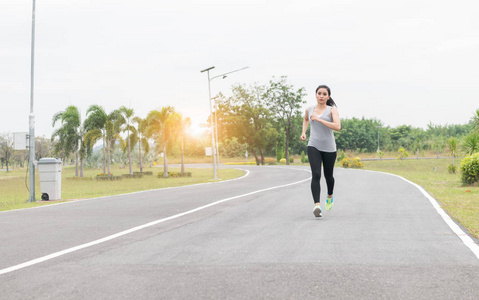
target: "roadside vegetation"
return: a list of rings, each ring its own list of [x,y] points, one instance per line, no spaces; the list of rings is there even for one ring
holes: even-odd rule
[[[0,172],[0,211],[40,206],[74,200],[108,196],[161,188],[180,186],[209,182],[213,182],[212,169],[191,168],[187,168],[187,172],[191,172],[191,177],[172,178],[163,178],[163,169],[160,167],[144,168],[144,172],[152,172],[152,175],[144,175],[140,178],[126,178],[110,181],[96,180],[96,176],[102,173],[102,169],[84,169],[84,178],[75,177],[75,166],[63,167],[62,174],[62,200],[56,201],[41,201],[40,183],[37,171],[36,180],[36,196],[37,202],[31,203],[26,202],[29,194],[25,182],[26,169],[16,169],[10,172]],[[245,171],[234,169],[218,169],[218,181],[226,180],[243,176]],[[128,169],[122,168],[112,167],[111,172],[113,176],[128,173]],[[179,172],[181,168],[170,168],[170,171]]]

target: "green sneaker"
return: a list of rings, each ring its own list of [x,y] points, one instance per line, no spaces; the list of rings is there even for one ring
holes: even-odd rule
[[[322,217],[322,213],[321,208],[319,204],[318,204],[316,205],[315,206],[315,207],[313,211],[313,213],[315,216],[316,217]]]
[[[326,210],[331,210],[331,209],[333,205],[333,198],[335,197],[330,197],[332,198],[326,198],[326,202],[325,206]]]

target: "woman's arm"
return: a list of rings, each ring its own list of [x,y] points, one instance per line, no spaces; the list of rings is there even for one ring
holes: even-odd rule
[[[340,119],[338,111],[336,107],[332,107],[331,112],[331,117],[332,115],[333,122],[329,122],[324,120],[319,117],[313,116],[312,119],[321,123],[327,127],[331,129],[336,131],[340,131],[341,127]]]
[[[303,141],[307,140],[306,139],[306,132],[309,125],[308,110],[309,109],[306,109],[305,114],[303,119],[302,134],[300,138]]]

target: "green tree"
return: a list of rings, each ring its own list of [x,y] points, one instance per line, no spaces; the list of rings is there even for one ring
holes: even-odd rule
[[[453,137],[447,140],[447,149],[448,153],[452,156],[452,166],[454,166],[454,159],[457,153],[458,149],[458,144],[457,139]]]
[[[81,117],[77,107],[73,106],[69,106],[63,111],[57,112],[53,117],[52,122],[52,126],[55,126],[56,122],[61,121],[61,127],[55,130],[52,135],[51,139],[52,141],[56,138],[58,138],[58,143],[56,143],[55,152],[59,153],[58,152],[62,149],[64,154],[67,158],[73,151],[75,154],[75,176],[78,177],[78,171],[79,153],[83,138],[83,132],[81,126]]]
[[[378,131],[377,126],[382,126],[380,121],[373,119],[366,119],[363,117],[362,119],[354,118],[341,120],[341,131],[335,133],[337,148],[340,149],[346,149],[353,150],[360,149],[364,151],[373,152],[377,149],[377,137]]]
[[[479,134],[479,109],[477,109],[474,114],[471,121],[472,121],[473,127],[473,131],[477,134]]]
[[[6,171],[9,172],[9,163],[11,156],[13,152],[13,139],[11,135],[11,134],[6,133],[8,134],[3,133],[5,134],[0,135],[0,153],[2,160],[6,165]]]
[[[223,136],[231,140],[234,136],[238,139],[239,143],[247,145],[247,150],[253,154],[258,165],[265,165],[265,154],[267,146],[275,140],[277,132],[271,123],[271,111],[264,105],[264,101],[260,96],[263,92],[264,88],[258,85],[249,87],[242,85],[236,85],[232,87],[233,96],[225,100],[222,100],[219,106],[219,111],[218,115],[220,116],[218,123],[222,124],[223,130]]]
[[[467,155],[471,155],[477,152],[479,152],[479,134],[473,132],[464,138],[461,147],[462,151]]]
[[[184,153],[184,146],[185,136],[188,129],[191,125],[191,119],[189,118],[184,118],[182,114],[177,112],[175,117],[174,115],[174,119],[173,130],[175,132],[174,136],[178,137],[180,145],[181,157],[181,174],[183,175],[185,174]]]
[[[270,81],[270,84],[263,96],[264,99],[275,116],[279,117],[285,132],[285,152],[286,164],[289,165],[289,147],[291,138],[294,131],[294,118],[301,115],[301,110],[302,106],[305,102],[303,99],[306,94],[303,87],[294,92],[293,86],[286,83],[286,76],[281,76],[279,80],[274,79]]]
[[[122,132],[127,132],[127,148],[128,152],[129,170],[129,174],[133,174],[132,166],[131,153],[131,140],[130,131],[135,132],[135,128],[132,124],[132,119],[134,115],[134,110],[131,108],[126,108],[125,106],[121,106],[119,110],[121,114],[121,121],[123,124]]]
[[[148,124],[146,130],[147,136],[153,138],[157,144],[159,149],[163,149],[164,167],[164,177],[167,178],[168,176],[167,150],[171,137],[174,132],[175,125],[177,118],[174,108],[170,106],[165,106],[160,111],[154,110],[149,112],[146,119]]]
[[[133,148],[138,142],[139,150],[139,160],[140,172],[143,172],[142,151],[142,146],[145,153],[146,155],[149,151],[149,146],[148,139],[144,136],[146,136],[147,120],[139,117],[135,117],[134,116],[133,121],[137,124],[136,131],[137,134],[133,140],[132,144]]]
[[[87,117],[84,123],[85,135],[85,144],[90,154],[94,146],[101,138],[103,142],[103,173],[106,173],[105,166],[106,165],[108,172],[108,176],[111,176],[110,168],[111,160],[111,149],[117,139],[122,140],[119,134],[122,121],[121,112],[118,110],[114,110],[108,114],[105,111],[100,105],[91,105],[87,111]]]

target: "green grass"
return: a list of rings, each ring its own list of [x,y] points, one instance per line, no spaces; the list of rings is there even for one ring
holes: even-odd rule
[[[187,168],[185,171],[192,173],[192,177],[178,178],[157,178],[158,173],[163,174],[163,167],[151,168],[144,168],[144,171],[152,171],[154,175],[140,178],[123,179],[118,181],[97,181],[95,178],[97,174],[102,173],[102,170],[84,169],[84,179],[74,179],[75,170],[74,167],[69,166],[62,169],[62,201],[52,201],[40,202],[41,198],[40,183],[37,170],[35,189],[37,202],[33,203],[25,203],[29,196],[25,183],[26,169],[18,169],[12,170],[8,173],[4,171],[0,172],[0,211],[33,207],[72,200],[114,195],[146,190],[187,185],[208,182],[213,182],[213,169]],[[233,169],[218,169],[218,181],[232,179],[244,175],[244,171]],[[113,175],[128,174],[128,168],[112,168]],[[176,168],[169,168],[169,171],[181,171]]]
[[[421,186],[438,201],[441,206],[451,217],[455,219],[466,228],[474,237],[479,238],[479,186],[462,186],[459,170],[456,174],[449,174],[447,167],[451,163],[451,159],[412,159],[410,160],[402,160],[364,161],[365,165],[364,169],[380,171],[399,175]],[[455,164],[459,165],[461,159],[456,159]]]

